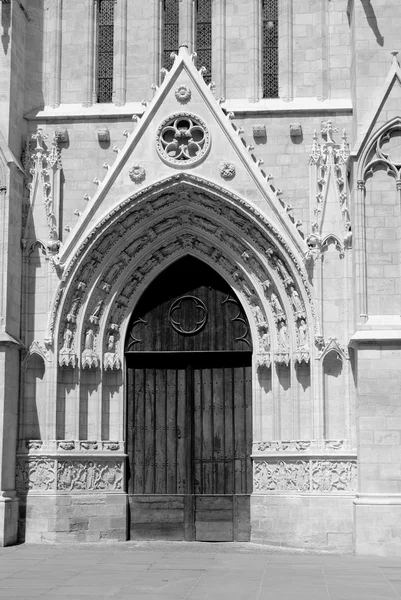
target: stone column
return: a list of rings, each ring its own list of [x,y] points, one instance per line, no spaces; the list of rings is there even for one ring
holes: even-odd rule
[[[217,90],[217,97],[225,97],[226,91],[226,0],[215,0],[212,4],[212,54],[213,58],[212,65],[212,80],[215,82]]]
[[[86,24],[86,51],[85,62],[83,70],[84,74],[84,89],[83,106],[91,106],[93,102],[96,102],[95,79],[95,60],[96,38],[95,33],[96,25],[95,21],[97,13],[97,0],[85,0],[86,4],[87,23]]]
[[[366,321],[368,308],[367,305],[367,278],[365,224],[365,195],[366,189],[364,180],[357,180],[357,190],[355,206],[355,278],[357,307],[357,321],[363,323]]]
[[[248,64],[249,68],[249,78],[248,97],[251,102],[258,102],[262,95],[261,57],[261,8],[259,0],[251,0],[250,10],[248,19],[249,31],[249,50],[248,52],[249,60]]]
[[[50,71],[49,94],[49,105],[53,108],[59,107],[61,100],[61,55],[62,33],[62,0],[54,0],[51,4],[53,26],[51,34],[50,49]]]
[[[179,46],[183,45],[187,46],[190,53],[194,51],[194,17],[195,13],[194,0],[180,0],[179,5]]]
[[[116,11],[114,29],[114,80],[113,84],[114,92],[114,104],[117,106],[123,106],[126,101],[126,72],[127,50],[127,0],[118,0],[116,3]]]
[[[279,0],[278,29],[279,27],[279,97],[286,101],[291,101],[293,98],[293,0]]]

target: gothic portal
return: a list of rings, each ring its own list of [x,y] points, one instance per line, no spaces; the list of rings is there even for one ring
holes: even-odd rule
[[[139,539],[238,540],[311,549],[400,556],[401,470],[401,410],[400,406],[401,310],[401,72],[398,59],[399,8],[395,0],[308,2],[289,0],[84,0],[75,4],[54,0],[0,2],[2,28],[0,116],[0,290],[0,543]]]

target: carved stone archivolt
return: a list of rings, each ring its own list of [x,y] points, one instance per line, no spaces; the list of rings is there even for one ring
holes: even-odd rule
[[[72,336],[63,352],[63,362],[72,366],[74,360],[67,354],[79,355],[84,368],[99,368],[101,358],[104,372],[121,369],[120,340],[120,328],[129,315],[132,298],[141,293],[159,270],[174,258],[188,252],[203,258],[222,273],[235,289],[241,291],[249,306],[250,314],[256,307],[250,298],[259,297],[258,306],[268,313],[262,317],[268,328],[256,325],[259,339],[255,346],[259,348],[257,363],[266,366],[271,364],[272,359],[287,364],[299,347],[303,329],[302,318],[308,330],[307,339],[315,333],[314,308],[304,272],[285,247],[284,239],[274,239],[271,226],[251,209],[233,201],[227,202],[202,191],[192,184],[194,177],[189,178],[187,186],[182,184],[183,176],[173,179],[167,189],[144,196],[139,191],[136,201],[126,202],[112,212],[93,232],[63,273],[61,292],[57,299],[63,302],[60,324],[68,322]],[[49,328],[49,339],[59,310],[54,305]],[[65,346],[63,337],[66,326],[59,326],[59,349]],[[87,332],[93,329],[93,343],[88,343]],[[79,321],[80,338],[78,342],[74,335]],[[307,360],[305,347],[301,360]]]
[[[265,493],[283,492],[318,493],[354,493],[357,488],[357,460],[310,459],[306,460],[275,460],[254,460],[254,491]]]

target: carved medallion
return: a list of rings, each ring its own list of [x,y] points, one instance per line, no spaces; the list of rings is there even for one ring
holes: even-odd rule
[[[202,330],[206,324],[208,315],[207,309],[204,303],[198,298],[194,296],[183,296],[174,301],[169,310],[169,321],[174,330],[183,335],[194,335]],[[193,315],[190,316],[194,319],[188,327],[188,322],[189,320],[187,311],[184,305],[193,304],[194,308]],[[185,325],[182,324],[181,320],[185,320]]]
[[[175,96],[178,101],[184,104],[185,103],[189,102],[191,98],[191,91],[189,87],[187,85],[181,84],[176,88],[175,92]]]
[[[233,163],[229,162],[223,162],[219,165],[221,177],[224,179],[229,180],[235,177],[236,171],[235,165]]]
[[[158,152],[164,161],[168,163],[185,167],[199,162],[206,154],[210,146],[210,134],[204,122],[197,116],[187,113],[176,113],[163,121],[158,129],[156,137],[156,144]]]
[[[146,176],[146,172],[144,168],[138,164],[135,164],[129,171],[129,173],[130,179],[136,183],[140,183],[144,180]]]

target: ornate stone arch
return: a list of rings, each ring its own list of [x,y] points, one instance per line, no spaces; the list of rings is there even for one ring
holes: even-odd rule
[[[155,265],[167,264],[166,259],[173,254],[177,256],[190,252],[203,256],[221,274],[246,301],[248,317],[256,314],[269,315],[268,322],[284,323],[291,328],[291,338],[296,339],[298,335],[297,320],[302,319],[309,324],[309,339],[319,331],[312,295],[301,260],[296,257],[297,249],[279,231],[275,230],[259,210],[223,188],[194,176],[180,174],[127,199],[98,223],[64,269],[62,280],[53,307],[48,329],[48,339],[51,344],[55,332],[55,353],[61,350],[63,337],[72,337],[67,330],[73,331],[75,358],[59,363],[65,366],[77,366],[77,355],[82,349],[85,323],[90,323],[97,328],[97,338],[101,348],[110,325],[113,317],[101,318],[106,311],[110,314],[127,288],[132,295],[134,287],[125,281],[129,275],[138,283],[144,279],[149,282],[161,268],[154,270]],[[280,317],[280,300],[285,318]],[[240,292],[241,284],[247,292]],[[298,350],[296,342],[291,350]],[[259,332],[264,330],[259,321]],[[101,365],[95,361],[94,367]]]

